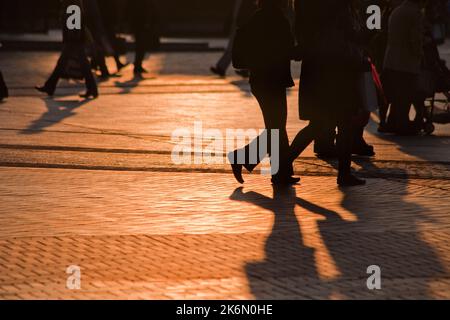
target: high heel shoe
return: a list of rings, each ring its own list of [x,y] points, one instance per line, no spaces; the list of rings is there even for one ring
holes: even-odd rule
[[[243,166],[242,164],[237,164],[236,161],[237,161],[236,152],[230,152],[228,155],[228,159],[231,165],[233,174],[235,178],[240,184],[244,184],[244,180],[242,176],[242,172]]]
[[[50,89],[44,86],[35,86],[35,89],[40,92],[43,93],[45,93],[49,96],[53,96],[54,94],[54,90],[50,90]]]

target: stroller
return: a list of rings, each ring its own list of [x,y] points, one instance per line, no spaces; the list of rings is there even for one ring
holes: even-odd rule
[[[425,53],[424,62],[424,70],[421,76],[421,83],[425,82],[428,83],[421,87],[428,88],[424,90],[425,104],[421,107],[424,110],[417,110],[419,106],[416,106],[416,123],[419,123],[424,133],[430,135],[435,131],[435,127],[434,123],[445,124],[450,123],[450,71],[445,62],[440,57],[435,40],[432,40],[427,42],[424,48]]]

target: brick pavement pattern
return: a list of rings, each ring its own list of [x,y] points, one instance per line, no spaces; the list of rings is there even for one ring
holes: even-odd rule
[[[226,163],[211,165],[176,165],[171,162],[172,131],[184,127],[192,129],[195,121],[203,121],[204,128],[261,128],[262,120],[247,84],[236,76],[220,79],[208,75],[208,67],[218,57],[218,53],[162,53],[152,56],[146,63],[153,74],[140,81],[133,79],[131,69],[125,70],[122,76],[100,84],[101,97],[94,101],[82,102],[75,96],[81,85],[63,82],[56,98],[48,99],[33,93],[32,86],[43,81],[57,59],[57,53],[0,53],[2,70],[11,88],[12,97],[0,107],[0,299],[386,299],[450,299],[450,161],[450,127],[438,125],[435,136],[412,138],[377,135],[374,121],[368,127],[367,140],[376,146],[377,155],[373,160],[354,158],[354,169],[369,180],[367,186],[354,189],[339,189],[335,183],[335,163],[315,159],[311,147],[295,164],[296,173],[302,175],[302,184],[291,188],[273,189],[268,178],[257,173],[246,177],[246,184],[241,189],[233,179]],[[289,134],[291,138],[304,124],[297,119],[296,90],[289,94]],[[369,290],[367,268],[373,264],[381,268],[382,290]],[[79,266],[81,270],[81,290],[67,289],[68,266]],[[23,64],[21,71],[13,67]]]

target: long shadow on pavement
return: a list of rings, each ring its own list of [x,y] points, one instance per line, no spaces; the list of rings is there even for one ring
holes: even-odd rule
[[[54,125],[62,121],[67,118],[74,116],[76,114],[74,111],[92,101],[88,99],[82,100],[59,100],[46,98],[42,100],[44,100],[46,104],[47,110],[39,119],[35,120],[25,129],[21,131],[21,134],[37,134],[41,132],[46,128]]]
[[[408,182],[404,181],[388,184],[382,180],[373,180],[368,187],[343,189],[342,208],[354,216],[355,220],[346,220],[338,213],[297,197],[295,188],[273,188],[273,199],[254,192],[243,192],[242,188],[236,189],[229,199],[251,203],[272,212],[275,219],[272,231],[265,244],[265,261],[247,263],[245,268],[252,294],[258,299],[271,299],[275,298],[292,299],[302,298],[326,299],[334,297],[353,299],[392,298],[433,298],[430,288],[430,282],[438,278],[448,278],[446,270],[433,248],[422,239],[422,235],[419,231],[419,223],[430,222],[425,208],[406,199]],[[331,262],[320,258],[315,249],[307,246],[295,213],[296,205],[304,210],[303,214],[315,214],[321,217],[317,223],[318,234],[314,234],[325,246],[325,250],[331,258]],[[372,291],[367,288],[367,268],[373,265],[380,266],[382,274],[382,290]],[[337,276],[330,278],[321,277],[319,269],[323,270],[332,267],[338,271]]]

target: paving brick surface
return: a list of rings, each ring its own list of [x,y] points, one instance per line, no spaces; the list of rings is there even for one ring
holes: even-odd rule
[[[414,138],[382,136],[376,133],[375,115],[366,133],[367,140],[375,146],[378,155],[372,159],[354,158],[353,169],[369,181],[365,187],[343,190],[336,186],[335,162],[316,159],[310,147],[295,164],[295,171],[302,176],[302,184],[292,188],[273,188],[268,177],[257,173],[245,176],[246,184],[241,189],[233,179],[227,163],[182,165],[173,163],[171,153],[175,144],[171,134],[180,127],[193,130],[195,122],[202,121],[205,129],[259,129],[262,125],[262,118],[245,82],[236,77],[218,79],[208,74],[208,68],[218,57],[217,53],[173,53],[153,55],[146,63],[152,73],[140,82],[133,79],[129,68],[121,76],[99,85],[102,95],[95,101],[82,102],[75,95],[82,87],[78,84],[62,82],[58,97],[47,99],[33,92],[32,85],[43,82],[56,60],[56,53],[0,53],[1,68],[14,96],[0,105],[0,299],[369,299],[450,299],[450,147],[450,126],[438,126],[435,136]],[[298,120],[296,89],[289,93],[289,134],[291,138],[306,124]],[[382,290],[369,290],[367,268],[373,265],[381,267]],[[70,290],[67,286],[69,266],[81,268],[81,290]],[[192,156],[203,151],[192,147]]]

